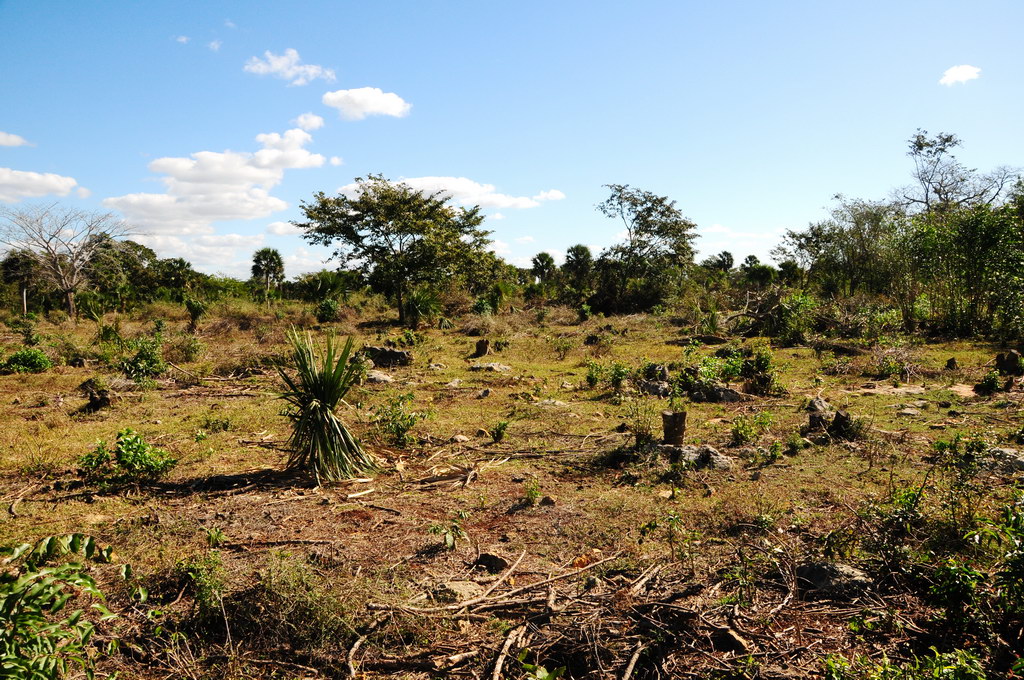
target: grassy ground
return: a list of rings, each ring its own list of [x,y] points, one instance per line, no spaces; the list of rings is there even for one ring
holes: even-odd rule
[[[964,342],[910,345],[903,373],[879,376],[877,350],[847,360],[800,347],[773,350],[783,393],[731,403],[688,403],[687,442],[711,445],[734,461],[731,470],[676,469],[657,452],[631,456],[632,432],[649,422],[658,436],[666,400],[585,381],[591,365],[691,364],[717,348],[687,345],[686,332],[664,317],[594,319],[581,324],[560,310],[468,319],[452,330],[423,329],[414,339],[371,312],[320,327],[298,306],[268,310],[242,304],[215,310],[200,325],[196,347],[181,311],[166,305],[118,320],[122,337],[151,334],[153,318],[162,318],[165,353],[175,365],[143,389],[103,362],[56,367],[44,373],[0,376],[0,403],[5,404],[0,440],[0,537],[6,546],[73,531],[94,535],[134,569],[133,581],[119,582],[113,568],[96,568],[118,618],[101,626],[98,641],[120,638],[122,648],[99,666],[124,678],[345,677],[350,662],[365,677],[490,676],[498,659],[509,678],[525,674],[517,650],[530,648],[529,662],[568,667],[568,677],[802,677],[820,673],[827,655],[909,658],[942,641],[933,607],[856,545],[866,506],[882,506],[899,487],[935,489],[933,513],[940,514],[937,475],[932,474],[932,442],[960,431],[981,434],[995,444],[1020,425],[1020,392],[978,397],[971,389],[988,370],[994,347]],[[314,325],[314,336],[335,327],[363,344],[412,343],[413,365],[387,370],[395,382],[363,385],[350,393],[341,415],[383,463],[373,478],[317,488],[300,476],[282,473],[289,422],[282,414],[272,359],[286,354],[283,331],[289,323]],[[130,427],[177,459],[177,466],[159,482],[104,490],[77,478],[78,458]],[[520,561],[490,597],[552,577],[580,572],[511,602],[459,611],[419,612],[444,605],[445,584],[468,582],[477,596],[498,577],[474,565],[482,552]],[[853,441],[829,440],[780,454],[808,420],[805,404],[816,396],[864,420],[864,436]],[[793,576],[801,564],[829,558],[864,567],[874,584],[862,593],[822,599]],[[103,354],[98,323],[37,327],[50,355]],[[374,424],[381,408],[403,393],[413,395],[407,409],[427,416],[410,431],[411,443],[399,447]],[[113,405],[89,415],[79,384],[98,375],[113,387]],[[982,515],[1010,496],[1007,477],[984,472],[985,493],[975,506]],[[743,445],[734,445],[734,426],[761,413],[771,414]],[[479,332],[504,348],[482,359],[470,359]],[[20,333],[0,334],[0,357],[21,346]],[[508,372],[471,371],[474,363],[505,363]],[[865,634],[864,618],[887,622]],[[444,549],[446,530],[456,547]],[[959,369],[943,369],[956,356]]]

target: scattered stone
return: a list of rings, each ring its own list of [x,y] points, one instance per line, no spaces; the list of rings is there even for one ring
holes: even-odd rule
[[[1008,473],[1024,471],[1024,454],[1017,449],[994,447],[988,450],[996,466],[1001,472]]]
[[[443,371],[448,367],[442,363],[432,363],[428,365],[429,370],[438,371]]]
[[[470,439],[468,436],[461,434],[456,434],[449,439],[453,443],[464,443],[470,441]]]
[[[742,401],[744,400],[744,395],[734,389],[721,385],[715,385],[706,388],[688,391],[689,396],[694,402],[731,403]]]
[[[476,566],[482,567],[492,574],[497,574],[506,570],[510,565],[509,561],[498,555],[490,553],[481,553],[474,564]]]
[[[952,404],[952,402],[943,400],[945,401],[939,401],[936,405],[940,408],[951,408]]]
[[[641,380],[637,382],[637,388],[641,393],[659,397],[667,397],[671,396],[672,390],[671,384],[667,381],[655,380]]]
[[[907,407],[902,409],[897,412],[897,415],[908,417],[920,415],[920,410],[911,407]]]
[[[806,407],[806,411],[813,413],[830,413],[834,410],[829,402],[819,396],[810,401]]]
[[[927,409],[930,405],[928,401],[924,400],[919,400],[911,403],[911,407],[922,409]]]
[[[447,383],[446,382],[446,387],[452,388],[456,388],[460,387],[462,383],[461,379],[456,378]]]
[[[851,440],[858,439],[863,433],[864,428],[863,423],[844,411],[838,411],[827,429],[828,434],[836,439]]]
[[[68,361],[68,365],[72,367],[80,368],[84,368],[86,365],[86,361],[83,357],[77,356]]]
[[[954,357],[950,357],[947,361],[945,365],[945,370],[954,371],[959,369],[958,360]]]
[[[995,367],[1001,375],[1019,376],[1024,374],[1024,358],[1018,350],[1010,350],[1007,352],[998,354],[995,359]]]
[[[485,591],[483,586],[473,581],[450,581],[440,585],[434,590],[433,594],[436,600],[442,602],[460,602],[481,596]]]
[[[558,400],[550,399],[547,399],[537,402],[539,406],[558,407],[568,407],[568,403]]]
[[[871,587],[872,581],[865,572],[855,567],[841,563],[823,562],[812,562],[797,566],[796,573],[798,583],[811,591],[811,594],[830,599],[846,599],[856,596]]]
[[[545,495],[539,500],[538,505],[544,507],[550,507],[556,505],[556,498],[549,495]]]
[[[482,399],[490,396],[491,392],[490,388],[484,388],[477,393],[476,398],[478,399]]]
[[[667,455],[672,463],[681,463],[688,464],[695,469],[709,468],[714,469],[730,469],[734,466],[732,459],[722,454],[712,447],[704,445],[699,446],[691,445],[682,446],[660,445],[660,450]]]
[[[575,386],[571,383],[567,381],[563,381],[560,386],[560,389],[568,390],[575,389]]]
[[[512,371],[511,367],[500,363],[492,362],[493,363],[474,364],[469,367],[470,371],[507,372]]]
[[[388,384],[394,382],[394,377],[380,371],[372,370],[367,372],[366,379],[366,383],[377,384]]]
[[[599,344],[601,340],[601,336],[596,334],[588,334],[582,343],[586,346],[593,346]]]
[[[362,353],[374,362],[375,366],[382,367],[406,366],[412,364],[413,356],[411,352],[406,350],[401,350],[385,347],[363,346]]]

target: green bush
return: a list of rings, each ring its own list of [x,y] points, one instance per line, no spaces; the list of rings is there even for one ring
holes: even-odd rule
[[[338,318],[339,304],[337,300],[328,298],[319,302],[314,311],[315,317],[319,323],[335,322]]]
[[[41,350],[34,348],[26,348],[13,353],[2,365],[2,371],[5,373],[38,373],[43,372],[51,368],[53,364],[47,356]]]
[[[103,484],[127,484],[153,481],[163,476],[173,468],[177,461],[164,451],[145,442],[141,436],[130,428],[126,428],[118,433],[114,448],[110,449],[105,441],[100,441],[92,452],[79,459],[79,471],[88,481]]]
[[[419,422],[427,417],[426,413],[410,411],[410,406],[415,396],[411,392],[394,396],[378,407],[374,411],[373,421],[379,433],[388,441],[398,447],[404,447],[412,441],[409,433],[415,426]]]
[[[115,617],[102,603],[104,596],[81,562],[70,562],[60,565],[46,566],[54,558],[71,554],[100,562],[110,562],[111,549],[99,547],[93,538],[78,534],[45,537],[34,546],[27,544],[0,550],[5,568],[0,575],[0,676],[7,678],[23,678],[35,680],[57,680],[66,676],[73,667],[79,667],[87,677],[92,678],[98,648],[92,641],[96,625],[85,619],[81,608],[64,617],[64,608],[74,595],[86,595],[96,600],[90,607],[99,613],[101,622]]]
[[[162,354],[162,338],[158,337],[142,337],[126,342],[126,347],[129,351],[134,350],[134,354],[121,360],[118,367],[126,376],[137,383],[142,384],[150,383],[153,378],[163,373],[168,369]]]

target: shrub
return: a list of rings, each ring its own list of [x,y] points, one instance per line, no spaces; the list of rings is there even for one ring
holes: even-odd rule
[[[146,443],[140,435],[127,427],[118,433],[114,448],[111,451],[105,441],[100,441],[92,452],[79,459],[79,471],[89,482],[98,482],[103,485],[149,482],[162,477],[174,467],[177,461],[164,451]]]
[[[441,304],[435,293],[426,287],[418,287],[409,292],[404,302],[406,321],[413,330],[418,330],[421,324],[437,317],[441,311]]]
[[[409,406],[415,397],[411,392],[392,397],[375,409],[373,421],[377,429],[387,441],[399,447],[405,447],[412,439],[409,434],[416,424],[427,417],[426,413],[410,411]]]
[[[154,377],[164,373],[167,369],[167,365],[162,356],[162,340],[158,337],[151,338],[139,338],[129,342],[127,347],[135,349],[135,355],[121,360],[119,367],[127,377],[140,384],[151,382]]]
[[[278,372],[287,389],[279,396],[291,406],[289,414],[293,428],[288,444],[292,452],[287,463],[288,469],[298,469],[311,473],[318,483],[322,481],[336,481],[352,477],[362,472],[375,469],[375,462],[362,448],[335,413],[336,408],[355,382],[358,369],[349,361],[354,343],[350,336],[339,354],[332,334],[327,336],[325,347],[320,358],[309,333],[303,338],[293,329],[287,332],[296,373],[293,378],[279,365]]]
[[[337,321],[339,312],[339,304],[337,300],[328,298],[319,302],[314,311],[315,317],[319,323],[324,323]]]
[[[198,329],[199,320],[206,315],[208,308],[206,303],[194,297],[186,297],[183,302],[189,317],[189,328],[190,332],[195,333]]]
[[[90,606],[100,614],[100,621],[115,617],[102,603],[104,596],[81,562],[73,562],[52,566],[45,564],[57,557],[72,554],[101,562],[110,562],[111,549],[99,547],[93,538],[78,534],[45,537],[34,546],[27,544],[1,550],[6,567],[0,575],[0,609],[3,613],[3,624],[0,628],[0,666],[3,677],[54,680],[65,677],[74,666],[80,667],[87,677],[92,677],[96,659],[95,646],[91,641],[96,626],[83,617],[83,610],[77,610],[62,618],[65,606],[74,594],[85,594],[97,601]]]
[[[472,313],[484,316],[489,316],[493,314],[494,310],[489,300],[482,297],[475,301],[471,309]]]
[[[576,342],[574,338],[570,337],[556,337],[551,340],[552,347],[559,361],[565,360],[568,355],[576,346]]]
[[[41,373],[51,368],[53,364],[47,356],[41,350],[34,348],[24,348],[11,355],[2,365],[2,371],[6,373]]]

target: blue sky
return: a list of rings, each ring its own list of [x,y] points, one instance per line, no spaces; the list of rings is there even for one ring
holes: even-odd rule
[[[159,255],[187,257],[202,271],[246,276],[253,250],[267,246],[281,249],[289,275],[320,268],[327,251],[306,245],[287,225],[316,190],[331,194],[369,172],[452,193],[454,201],[483,205],[498,253],[520,265],[544,249],[557,257],[576,242],[602,248],[615,242],[621,226],[594,211],[610,183],[624,183],[671,197],[700,228],[699,251],[767,255],[782,230],[823,218],[834,194],[877,199],[910,179],[904,143],[916,128],[957,133],[965,142],[959,157],[972,168],[1024,164],[1024,55],[1018,36],[1024,17],[1022,2],[453,2],[47,2],[0,0],[0,202],[12,207],[55,200],[87,209],[118,211]]]

